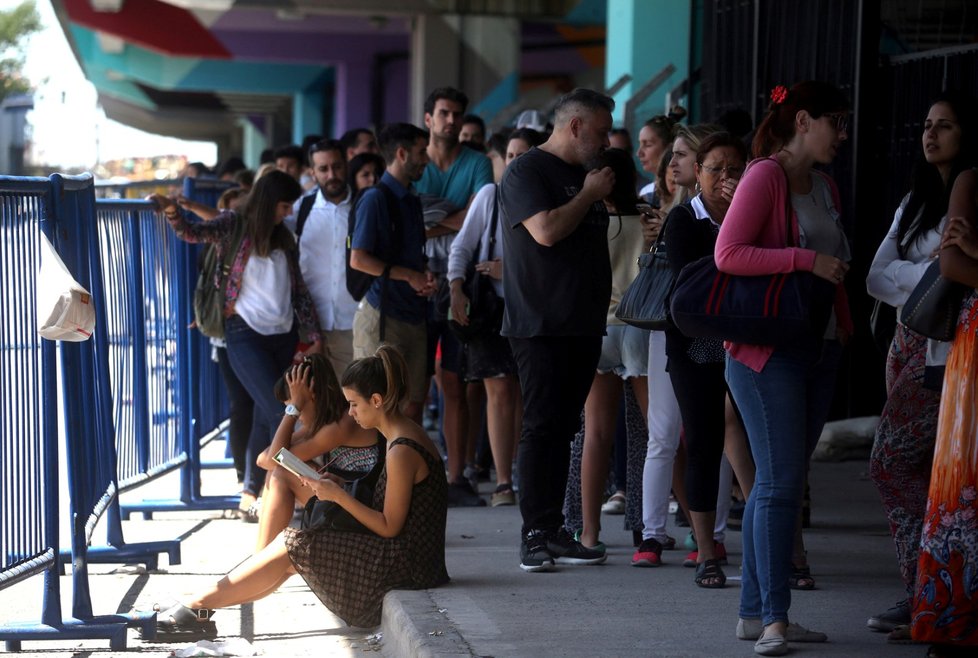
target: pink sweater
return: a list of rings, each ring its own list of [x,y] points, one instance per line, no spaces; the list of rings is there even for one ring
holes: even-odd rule
[[[816,251],[797,247],[786,247],[785,222],[784,212],[788,193],[785,174],[775,158],[767,158],[753,161],[739,183],[730,207],[720,228],[715,250],[715,258],[718,269],[731,274],[744,275],[760,275],[796,271],[812,271],[815,261]],[[733,343],[726,343],[727,350],[733,358],[760,373],[775,347]],[[852,326],[845,289],[840,283],[837,288],[835,308],[838,325],[851,334]],[[820,172],[815,173],[824,177],[830,188],[835,207],[840,208],[839,191],[831,178]],[[797,218],[792,210],[793,243],[797,244],[799,237]]]

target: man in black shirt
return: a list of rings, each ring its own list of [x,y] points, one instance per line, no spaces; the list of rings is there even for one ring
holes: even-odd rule
[[[608,215],[602,200],[611,192],[614,176],[610,168],[586,172],[583,165],[607,147],[614,101],[605,95],[586,89],[576,89],[560,99],[554,110],[554,132],[547,142],[513,161],[500,183],[501,218],[508,230],[503,230],[505,315],[502,334],[509,337],[518,366],[524,405],[523,425],[518,455],[522,525],[521,568],[526,571],[551,570],[556,563],[597,564],[605,561],[605,553],[584,547],[565,530],[562,511],[572,442],[598,363],[611,291],[611,270],[607,245]]]

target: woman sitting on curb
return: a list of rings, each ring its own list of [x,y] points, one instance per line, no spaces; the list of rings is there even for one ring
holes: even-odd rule
[[[263,598],[281,586],[292,574],[299,573],[313,591],[331,611],[351,626],[370,627],[380,623],[383,596],[392,589],[427,589],[446,583],[449,579],[445,565],[445,533],[447,513],[447,483],[441,457],[423,429],[408,418],[399,409],[408,389],[406,365],[400,353],[391,346],[380,346],[375,355],[355,361],[342,376],[343,393],[350,404],[350,415],[364,428],[378,429],[387,440],[386,460],[369,507],[356,500],[328,474],[319,479],[301,478],[320,500],[333,500],[369,532],[340,531],[323,528],[304,530],[287,529],[268,546],[238,566],[212,586],[159,615],[157,626],[159,632],[217,634],[212,619],[215,608],[228,607]]]
[[[256,552],[271,543],[277,535],[289,525],[296,501],[304,505],[313,495],[309,488],[303,486],[299,478],[275,462],[273,457],[282,448],[287,448],[300,459],[308,462],[324,454],[332,473],[341,471],[366,474],[378,460],[378,437],[376,431],[358,426],[348,413],[348,406],[328,357],[317,354],[304,358],[301,364],[291,367],[281,379],[282,386],[276,386],[276,394],[281,387],[288,404],[271,445],[258,456],[257,465],[269,472],[262,495]]]

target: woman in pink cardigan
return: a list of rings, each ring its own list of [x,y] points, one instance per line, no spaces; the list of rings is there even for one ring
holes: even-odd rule
[[[852,329],[842,282],[848,269],[849,246],[839,221],[839,196],[834,182],[812,166],[831,163],[845,138],[848,102],[837,88],[822,82],[802,82],[789,90],[779,85],[772,93],[769,111],[757,131],[753,144],[754,154],[766,159],[756,160],[742,178],[718,235],[715,254],[719,270],[738,275],[759,275],[806,270],[837,285],[835,308],[821,338],[816,336],[804,347],[778,348],[762,345],[728,344],[726,379],[745,423],[757,469],[755,483],[748,500],[743,519],[743,576],[737,638],[756,641],[755,652],[761,655],[784,655],[790,642],[824,642],[827,636],[788,622],[793,543],[807,465],[828,414],[841,350]],[[785,211],[790,199],[793,246],[787,248]]]

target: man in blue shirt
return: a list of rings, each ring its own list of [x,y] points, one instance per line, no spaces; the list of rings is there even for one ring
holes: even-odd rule
[[[425,102],[425,123],[430,135],[427,148],[429,162],[417,187],[419,194],[443,199],[459,210],[445,217],[439,224],[428,229],[426,250],[429,268],[436,275],[439,285],[446,286],[447,263],[452,241],[460,229],[471,201],[482,187],[493,182],[491,161],[483,154],[462,146],[459,138],[468,101],[465,93],[450,87],[442,87],[431,92]],[[443,433],[445,437],[448,460],[449,506],[476,506],[485,505],[464,476],[465,458],[469,424],[464,385],[459,376],[461,345],[448,328],[447,318],[440,316],[432,306],[429,310],[428,337],[428,375],[435,375],[435,353],[440,342],[441,348],[440,388],[444,397]]]
[[[406,359],[409,372],[409,402],[404,412],[419,423],[426,393],[426,299],[434,290],[434,279],[425,266],[424,243],[424,225],[420,202],[412,190],[412,183],[420,179],[428,160],[426,149],[427,136],[419,127],[398,122],[385,127],[378,137],[381,152],[388,166],[377,187],[367,190],[357,204],[350,258],[350,267],[376,277],[359,306],[353,322],[354,359],[372,355],[382,342],[396,346]],[[394,254],[385,260],[382,254]]]

